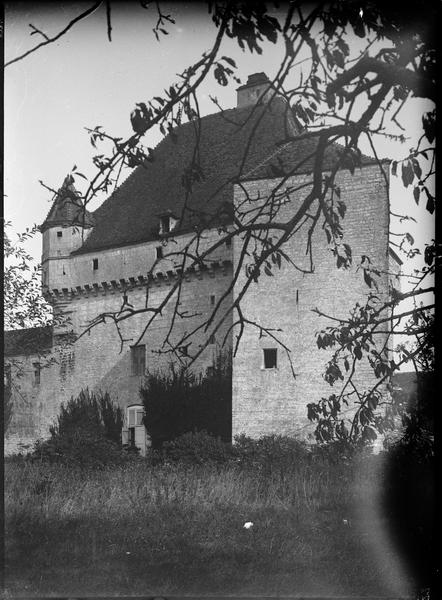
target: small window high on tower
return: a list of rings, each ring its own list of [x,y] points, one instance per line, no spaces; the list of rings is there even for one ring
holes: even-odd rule
[[[265,348],[264,350],[263,348],[264,369],[276,369],[277,367],[277,349],[275,348]]]

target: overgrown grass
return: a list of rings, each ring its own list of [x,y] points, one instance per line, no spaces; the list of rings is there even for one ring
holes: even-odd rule
[[[248,469],[230,464],[222,466],[166,464],[154,466],[142,460],[99,471],[75,470],[67,466],[15,461],[7,464],[5,485],[7,549],[6,579],[8,591],[14,595],[117,595],[193,593],[292,595],[403,595],[411,583],[400,569],[393,547],[381,539],[385,526],[376,510],[380,458],[371,457],[362,467],[356,460],[345,464],[319,459],[289,465],[274,463],[266,469]],[[247,520],[255,524],[248,530],[242,527]]]

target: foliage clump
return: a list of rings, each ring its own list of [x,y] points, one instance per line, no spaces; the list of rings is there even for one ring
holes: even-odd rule
[[[162,461],[171,462],[177,462],[188,465],[217,464],[227,464],[232,457],[232,446],[219,438],[209,434],[205,431],[197,431],[195,432],[188,432],[162,445],[161,454]]]
[[[144,424],[151,439],[153,448],[158,449],[166,442],[170,442],[186,433],[205,431],[209,434],[227,441],[231,439],[231,409],[232,389],[231,360],[229,355],[220,354],[217,358],[211,372],[202,377],[185,370],[177,370],[172,367],[169,374],[156,373],[147,375],[144,386],[140,390],[145,412]]]
[[[99,467],[120,462],[124,456],[122,452],[121,441],[121,432],[123,424],[123,413],[121,408],[113,404],[108,393],[91,392],[87,389],[81,391],[77,397],[69,400],[66,405],[62,406],[56,422],[50,429],[50,438],[44,441],[40,440],[36,442],[32,456],[38,459],[64,463],[77,466],[95,466]]]
[[[271,471],[277,468],[289,469],[309,459],[311,452],[306,442],[292,437],[272,434],[260,437],[259,439],[253,439],[243,434],[235,437],[235,442],[233,448],[233,457],[236,463],[240,467],[249,468],[260,471]]]

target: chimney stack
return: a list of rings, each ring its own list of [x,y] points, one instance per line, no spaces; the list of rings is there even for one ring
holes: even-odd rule
[[[260,72],[249,75],[247,83],[237,88],[237,107],[240,108],[253,105],[258,103],[265,103],[269,101],[272,94],[274,93],[271,87],[271,83],[267,76],[264,72]]]

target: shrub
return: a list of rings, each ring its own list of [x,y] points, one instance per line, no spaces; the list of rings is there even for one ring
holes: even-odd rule
[[[35,446],[30,458],[84,467],[101,467],[105,465],[119,462],[125,458],[121,448],[121,431],[123,423],[123,414],[121,408],[113,404],[108,393],[92,393],[87,389],[80,392],[78,397],[70,399],[66,405],[62,407],[56,423],[50,429],[50,439],[43,441],[38,441]]]
[[[71,431],[68,435],[58,436],[54,436],[44,441],[36,441],[32,455],[32,459],[65,464],[74,467],[92,467],[99,468],[109,465],[121,463],[125,458],[120,446],[114,442],[100,435],[97,435],[90,431],[84,431],[79,430]]]
[[[78,397],[70,399],[65,406],[62,406],[55,425],[50,428],[51,438],[69,438],[78,431],[89,432],[91,436],[102,437],[117,444],[121,443],[121,432],[123,424],[123,412],[121,408],[113,404],[108,393],[96,392],[91,392],[87,389],[81,391]]]
[[[156,449],[161,448],[165,442],[169,442],[186,433],[198,431],[205,431],[214,436],[230,441],[231,429],[231,361],[229,356],[219,355],[212,373],[203,377],[196,375],[185,370],[177,370],[172,367],[169,374],[156,373],[148,375],[140,392],[143,402],[145,413],[144,423],[152,442],[152,447]]]
[[[209,434],[205,431],[189,432],[182,435],[172,441],[164,443],[162,447],[161,454],[162,459],[171,462],[179,462],[189,464],[225,463],[232,457],[232,450],[230,444],[223,442],[219,437],[217,438]]]
[[[239,466],[254,469],[270,471],[277,468],[292,469],[301,463],[305,463],[309,458],[310,452],[306,443],[298,439],[280,435],[271,435],[263,436],[258,439],[253,439],[243,434],[235,437],[235,442],[232,450],[234,460]]]

